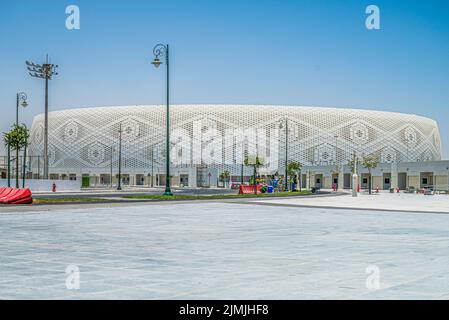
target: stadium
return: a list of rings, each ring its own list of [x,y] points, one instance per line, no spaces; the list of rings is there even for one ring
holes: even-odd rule
[[[258,155],[264,161],[259,171],[260,175],[282,175],[286,162],[296,161],[303,164],[303,187],[314,185],[330,187],[332,183],[338,183],[340,187],[350,187],[350,169],[347,165],[355,153],[359,157],[374,154],[378,155],[381,163],[377,169],[380,187],[388,188],[398,184],[403,189],[414,183],[413,172],[419,172],[416,184],[433,183],[437,176],[444,174],[447,182],[447,163],[441,160],[442,149],[438,125],[434,120],[416,115],[366,110],[313,107],[253,105],[172,105],[170,109],[170,161],[173,186],[207,187],[220,185],[220,173],[228,171],[232,182],[248,181],[253,169],[244,165],[245,158]],[[145,106],[99,107],[63,110],[49,113],[49,169],[51,179],[83,180],[83,185],[107,185],[116,183],[120,157],[123,183],[131,185],[165,185],[165,130],[166,106]],[[40,177],[42,169],[44,118],[42,113],[34,118],[31,129],[30,166],[34,176]],[[401,178],[401,164],[407,164],[408,178]],[[423,173],[420,169],[424,164],[433,166],[425,169],[426,179],[422,178]],[[121,158],[119,153],[121,140]],[[410,170],[414,165],[417,169]]]

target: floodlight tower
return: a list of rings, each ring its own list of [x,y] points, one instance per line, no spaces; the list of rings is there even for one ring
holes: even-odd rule
[[[40,65],[26,60],[27,69],[32,77],[40,78],[45,80],[45,108],[44,141],[44,175],[44,179],[48,179],[49,172],[48,153],[48,81],[51,80],[54,75],[58,75],[57,69],[59,65],[50,64],[48,61],[48,54],[46,58],[46,63]]]

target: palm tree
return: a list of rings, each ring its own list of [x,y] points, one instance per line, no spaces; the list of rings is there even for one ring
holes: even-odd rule
[[[219,177],[221,181],[225,183],[225,187],[227,187],[229,182],[230,174],[230,172],[226,170],[227,171],[222,172]]]
[[[28,146],[29,135],[29,131],[24,124],[20,125],[14,124],[12,128],[9,132],[3,134],[4,136],[4,141],[7,147],[16,152],[16,188],[19,188],[19,153],[21,149]]]
[[[368,169],[369,175],[369,194],[371,194],[372,184],[372,169],[376,168],[378,166],[379,162],[379,158],[377,155],[373,154],[365,157],[363,157],[362,163],[364,167]]]
[[[264,165],[264,161],[260,156],[256,155],[257,156],[246,156],[244,161],[244,165],[247,166],[253,167],[253,172],[254,186],[255,194],[257,194],[257,187],[256,183],[257,171],[258,168],[263,166]]]
[[[301,169],[303,165],[299,162],[294,161],[290,162],[289,162],[287,167],[287,171],[288,177],[286,179],[286,183],[288,183],[288,178],[289,177],[294,177],[297,179],[298,174]],[[290,189],[292,189],[291,187],[290,185]]]

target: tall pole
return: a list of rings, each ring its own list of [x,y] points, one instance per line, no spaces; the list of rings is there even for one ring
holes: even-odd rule
[[[153,183],[154,177],[154,146],[152,146],[151,155],[151,184],[150,184],[153,189],[154,186],[154,181]]]
[[[45,110],[44,131],[44,180],[48,180],[49,169],[48,154],[48,78],[45,78]]]
[[[285,128],[285,168],[285,191],[287,192],[289,191],[288,180],[288,119],[286,116],[285,123],[286,121]]]
[[[25,108],[26,104],[26,101],[27,97],[25,93],[21,92],[16,94],[16,129],[19,125],[19,106],[20,100],[22,100],[22,104]],[[16,188],[19,188],[19,149],[16,149]]]
[[[19,164],[19,148],[16,148],[16,160],[15,158],[16,162],[15,176],[16,184],[16,188],[19,188],[19,171],[20,173]]]
[[[28,106],[27,99],[28,98],[26,94],[27,93],[21,92],[16,94],[16,126],[20,125],[19,124],[19,109],[20,105],[25,108],[26,107]]]
[[[19,150],[20,149],[16,148],[16,184],[16,188],[19,188]],[[19,105],[19,94],[17,94],[16,105],[16,128],[18,127],[19,123],[18,115]]]
[[[9,143],[8,142],[7,159],[8,163],[7,164],[7,173],[8,187],[11,187],[11,163],[10,154],[11,148]]]
[[[168,195],[169,196],[173,195],[171,191],[171,187],[170,166],[170,122],[169,99],[169,47],[167,43],[166,48],[166,68],[167,74],[166,78],[167,82],[166,93],[167,93],[166,100],[167,103],[166,108],[166,174],[167,172],[166,179],[166,186],[164,195]]]
[[[154,47],[153,52],[155,57],[152,63],[157,69],[162,63],[159,57],[165,57],[166,69],[166,185],[164,195],[171,196],[173,195],[171,191],[170,162],[170,126],[169,89],[169,45],[158,44]]]
[[[38,167],[38,180],[42,179],[41,178],[40,171],[41,173],[40,168],[40,157],[42,156],[38,155],[37,157],[38,159],[37,163]]]
[[[17,92],[16,97],[16,126],[20,125],[19,124],[19,95]]]
[[[253,176],[254,182],[253,180],[254,186],[254,194],[257,195],[257,180],[256,182],[257,171],[258,157],[259,156],[256,156],[255,163],[253,169]]]
[[[354,150],[353,157],[353,166],[352,185],[352,197],[356,197],[358,196],[357,191],[358,178],[357,173],[357,160],[355,151]]]
[[[122,125],[120,122],[119,133],[119,154],[118,175],[118,181],[117,190],[122,190],[121,183],[122,178],[121,177],[122,151]]]
[[[335,163],[337,175],[337,185],[336,183],[335,187],[338,192],[339,186],[337,186],[341,183],[343,182],[339,181],[340,171],[338,160],[337,151],[338,153],[338,146],[337,148],[338,142],[338,135],[335,135]]]
[[[26,172],[26,161],[27,149],[27,145],[26,143],[24,147],[23,162],[23,166],[22,183],[22,188],[25,188]]]
[[[48,88],[49,84],[48,81],[52,79],[53,75],[58,75],[57,70],[58,66],[49,63],[47,54],[45,63],[41,65],[26,61],[27,68],[31,76],[34,77],[40,78],[45,80],[45,108],[44,131],[44,152],[43,156],[44,160],[44,172],[43,176],[45,180],[49,178],[48,146]]]
[[[111,146],[110,149],[110,186],[112,189],[113,185],[113,181],[112,183],[113,177],[113,146]]]

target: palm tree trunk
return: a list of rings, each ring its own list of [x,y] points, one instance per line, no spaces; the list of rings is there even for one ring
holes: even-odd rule
[[[372,178],[371,171],[369,171],[369,193],[371,196],[372,182]]]

